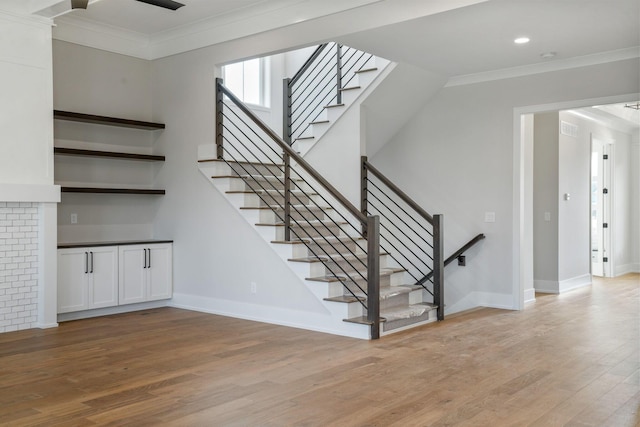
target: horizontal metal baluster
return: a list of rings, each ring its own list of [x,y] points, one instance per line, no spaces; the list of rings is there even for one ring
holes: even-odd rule
[[[335,55],[335,51],[331,48],[334,44],[332,46],[328,46],[325,50],[321,58],[318,58],[315,62],[314,60],[315,65],[313,66],[312,70],[304,74],[304,78],[301,80],[292,80],[291,86],[292,88],[292,93],[296,92],[295,86],[301,87],[305,82],[306,79],[315,77],[318,73],[315,72],[318,68],[320,66],[324,63],[330,63]],[[327,59],[330,54],[332,58]]]
[[[267,141],[255,132],[251,126],[240,118],[232,109],[230,109],[233,113],[243,124],[247,126],[251,129],[255,136],[259,138],[263,142],[267,145],[276,156],[278,159],[280,155],[276,149],[272,147]],[[241,129],[235,123],[230,116],[226,116],[229,120],[236,128],[240,132],[248,139],[252,141],[260,151],[266,157],[273,161],[268,154],[258,147],[254,141]],[[229,128],[228,131],[232,132]]]
[[[391,201],[400,209],[420,227],[427,233],[432,237],[433,237],[433,235],[431,231],[430,231],[416,219],[403,208],[393,199],[385,192],[376,185],[373,181],[369,180],[367,181],[371,184],[383,194],[387,199]]]
[[[357,256],[343,241],[339,239],[339,236],[333,236],[337,238],[337,242],[341,243],[344,248],[345,249],[366,267],[366,264],[361,261]],[[302,206],[306,207],[307,211],[313,215],[316,220],[321,221],[310,208],[306,205],[302,203]],[[336,247],[328,240],[327,241],[326,237],[321,235],[321,236],[336,252],[340,253]],[[345,231],[336,222],[331,219],[338,227],[341,231]],[[353,238],[347,234],[347,237],[357,244]],[[300,202],[301,202],[299,198],[294,194],[291,195],[296,198]],[[301,213],[296,207],[292,206],[296,211],[296,212]],[[306,221],[308,224],[314,226],[307,219]],[[354,266],[349,263],[350,266],[356,270]],[[313,228],[318,231],[315,227]],[[363,276],[362,278],[366,280]]]
[[[372,196],[386,208],[401,222],[410,230],[416,235],[426,244],[432,249],[433,249],[432,245],[418,233],[414,230],[394,211],[389,208],[373,193],[369,192],[368,194]],[[388,220],[392,224],[414,244],[418,247],[422,246],[415,241],[393,221],[390,220],[386,215],[382,214],[380,209],[376,207],[376,210]],[[369,204],[373,206],[373,205],[369,199]]]
[[[314,78],[310,83],[316,82],[314,86],[310,91],[303,90],[300,96],[304,95],[306,92],[306,96],[301,100],[297,96],[295,99],[299,104],[304,105],[304,101],[305,101],[315,93],[317,93],[316,89],[322,84],[324,84],[323,88],[327,88],[326,87],[328,83],[324,81],[328,79],[333,79],[335,70],[331,69],[327,69],[324,75],[319,78]],[[292,107],[293,114],[296,114],[300,107]],[[322,88],[321,90],[318,92],[322,92]]]

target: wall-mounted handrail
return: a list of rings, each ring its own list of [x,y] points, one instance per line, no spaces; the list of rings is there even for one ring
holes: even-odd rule
[[[480,233],[447,258],[444,262],[445,267],[448,265],[473,246],[481,240],[485,239],[486,236],[484,234]],[[417,283],[421,284],[425,283],[431,279],[433,275],[433,271],[430,272]]]
[[[292,159],[320,184],[327,192],[349,211],[363,226],[367,226],[367,217],[361,212],[318,172],[269,127],[261,120],[241,101],[228,89],[222,83],[221,79],[217,79],[217,85],[220,91],[240,109],[244,113],[264,132]]]

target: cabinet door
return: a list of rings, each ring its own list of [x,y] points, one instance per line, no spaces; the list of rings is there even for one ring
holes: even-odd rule
[[[58,250],[57,298],[58,313],[64,313],[88,309],[88,293],[89,271],[88,261],[89,255],[87,247],[79,249],[62,249]]]
[[[163,299],[167,299],[172,297],[172,244],[156,244],[148,246],[147,274],[148,274],[147,297],[147,301]]]
[[[146,246],[138,245],[133,245],[129,246],[119,246],[119,304],[125,304],[136,303],[145,301],[146,295],[146,278],[147,274],[146,261]]]
[[[98,308],[109,307],[118,305],[118,247],[95,247],[90,249],[89,266],[89,275],[90,279],[88,308]]]

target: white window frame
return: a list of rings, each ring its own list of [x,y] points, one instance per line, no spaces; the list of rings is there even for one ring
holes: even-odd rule
[[[260,79],[258,92],[259,104],[246,102],[244,93],[240,94],[234,92],[239,99],[252,107],[257,107],[257,109],[261,109],[270,110],[271,106],[271,100],[270,57],[259,57],[259,79]],[[226,72],[227,66],[222,66],[222,77],[226,82]],[[243,88],[244,86],[244,66],[243,68]],[[243,64],[248,61],[241,61]],[[237,63],[227,65],[233,65]]]

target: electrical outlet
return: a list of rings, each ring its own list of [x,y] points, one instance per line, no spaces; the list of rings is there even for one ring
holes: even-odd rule
[[[484,221],[488,223],[492,223],[496,221],[496,216],[495,212],[485,212],[485,219]]]
[[[78,216],[77,213],[72,213],[70,216],[71,225],[72,224],[77,224],[78,220]]]
[[[544,220],[547,221],[551,221],[551,213],[549,212],[544,212]]]
[[[251,282],[250,286],[251,288],[251,293],[254,294],[257,292],[257,286],[256,282]]]

